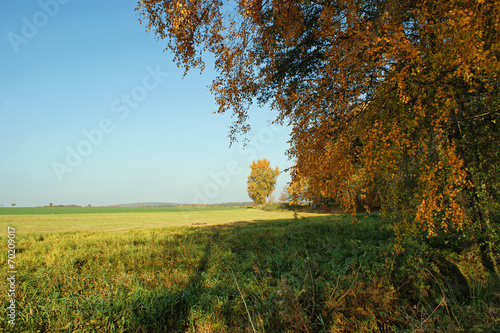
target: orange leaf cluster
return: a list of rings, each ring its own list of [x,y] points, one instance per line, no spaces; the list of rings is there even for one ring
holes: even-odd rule
[[[224,25],[223,2],[216,0],[141,0],[137,8],[159,38],[166,38],[179,63],[185,67],[204,66],[201,55],[205,51],[213,53],[218,74],[211,87],[221,112],[232,111],[236,118],[230,133],[231,139],[249,130],[247,109],[254,102],[268,105],[277,112],[276,122],[292,127],[289,156],[296,161],[292,174],[298,190],[312,201],[335,200],[352,212],[361,204],[367,206],[366,197],[376,197],[385,211],[399,214],[397,229],[400,235],[423,232],[432,237],[441,231],[465,227],[465,205],[462,192],[472,185],[466,171],[466,162],[454,141],[466,120],[480,115],[468,102],[497,93],[500,69],[500,2],[492,0],[384,0],[280,1],[238,0],[236,11]],[[300,185],[307,178],[307,187]]]

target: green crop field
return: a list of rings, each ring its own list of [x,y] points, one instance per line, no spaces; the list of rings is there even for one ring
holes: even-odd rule
[[[0,330],[18,332],[493,332],[500,331],[500,295],[497,282],[482,269],[474,251],[454,252],[411,242],[404,243],[405,253],[394,254],[395,237],[392,224],[378,214],[352,216],[310,214],[242,208],[141,208],[70,208],[55,213],[53,209],[0,209],[1,239],[5,254],[0,257],[1,276],[10,276],[7,252],[8,227],[15,227],[15,326],[10,325],[6,310],[0,317]],[[8,284],[5,279],[1,291],[4,308],[8,307]]]
[[[196,207],[190,207],[188,206],[184,207],[180,206],[164,207],[119,207],[108,206],[104,207],[0,207],[0,215],[18,215],[63,214],[77,214],[100,213],[125,213],[138,212],[142,213],[151,212],[170,212],[184,210],[197,210],[202,208]],[[221,209],[217,207],[205,207],[206,210]]]
[[[240,207],[205,206],[180,206],[154,207],[122,207],[114,206],[92,207],[83,207],[79,206],[71,207],[0,207],[0,215],[27,215],[64,214],[64,215],[71,214],[83,214],[118,213],[141,213],[164,212],[181,212],[202,211],[225,210],[223,209],[242,208]],[[251,207],[242,207],[246,209]]]
[[[72,231],[112,231],[180,226],[198,226],[242,222],[250,222],[258,220],[270,220],[292,218],[293,212],[287,211],[267,211],[245,207],[241,208],[207,207],[103,207],[42,207],[40,208],[8,208],[0,209],[0,229],[6,230],[8,226],[14,227],[19,234],[35,233],[39,234],[46,233]],[[318,216],[321,214],[309,213],[304,213],[303,216]]]

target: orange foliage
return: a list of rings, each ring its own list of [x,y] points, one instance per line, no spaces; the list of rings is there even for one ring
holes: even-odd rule
[[[237,10],[229,19],[229,24],[224,24],[223,2],[216,0],[141,0],[137,8],[159,38],[167,38],[179,64],[187,69],[198,66],[203,69],[202,53],[208,51],[215,55],[215,67],[219,74],[211,86],[221,113],[231,110],[237,118],[230,131],[231,139],[249,130],[247,108],[253,101],[268,103],[278,114],[277,123],[290,125],[292,129],[290,157],[296,161],[294,171],[296,183],[303,181],[301,177],[307,177],[307,199],[334,198],[348,210],[354,211],[356,197],[375,190],[379,194],[383,210],[399,214],[396,228],[400,236],[422,232],[433,237],[438,231],[464,228],[464,205],[461,199],[462,191],[471,186],[463,160],[452,139],[460,127],[461,94],[492,94],[499,79],[500,40],[499,36],[500,2],[491,0],[423,0],[383,1],[343,0],[321,2],[280,0],[239,0]]]
[[[267,200],[272,194],[274,190],[277,178],[280,172],[277,166],[274,170],[270,167],[270,162],[266,159],[261,159],[263,160],[253,161],[250,166],[251,172],[248,178],[247,186],[247,190],[249,197],[253,200],[255,204],[265,204]]]

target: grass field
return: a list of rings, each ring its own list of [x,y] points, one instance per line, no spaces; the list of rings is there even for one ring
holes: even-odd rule
[[[392,225],[377,214],[361,215],[355,220],[343,215],[332,216],[315,214],[294,218],[291,212],[271,212],[242,208],[206,208],[182,211],[162,210],[89,212],[70,214],[36,214],[0,215],[0,220],[5,231],[0,237],[0,244],[7,244],[7,225],[16,224],[16,324],[13,331],[4,312],[0,317],[0,330],[19,332],[477,332],[500,332],[500,296],[497,282],[483,270],[473,249],[457,253],[406,242],[404,254],[394,255],[394,234]],[[0,257],[2,275],[7,276],[7,255]],[[7,307],[7,291],[2,288],[2,303]]]
[[[169,212],[198,211],[202,210],[205,211],[220,210],[228,207],[208,206],[180,206],[158,207],[123,207],[104,206],[100,207],[0,207],[0,215],[29,215],[62,214],[85,214],[116,213],[138,213]],[[229,207],[229,209],[233,208],[234,207]]]
[[[240,208],[210,207],[51,207],[38,207],[36,208],[0,208],[0,230],[6,230],[8,226],[14,227],[19,234],[36,233],[45,233],[75,231],[112,231],[180,226],[198,226],[242,222],[250,222],[260,220],[271,220],[293,218],[293,212],[287,211],[266,211],[244,207]],[[301,216],[320,216],[320,214],[308,213],[302,213]]]

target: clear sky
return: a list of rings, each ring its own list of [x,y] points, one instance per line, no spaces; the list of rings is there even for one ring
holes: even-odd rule
[[[208,87],[215,74],[209,61],[205,72],[193,71],[183,78],[183,69],[177,68],[170,53],[164,50],[167,41],[158,40],[139,23],[134,0],[107,1],[85,0],[43,0],[39,1],[1,1],[0,11],[0,206],[34,206],[50,204],[106,205],[136,202],[210,203],[250,200],[246,192],[246,182],[252,160],[266,158],[282,170],[292,164],[285,156],[289,137],[288,128],[268,127],[273,115],[269,108],[253,109],[251,113],[252,132],[248,146],[243,150],[241,140],[229,147],[228,130],[232,122],[231,115],[213,114],[217,107]],[[276,192],[277,198],[289,179],[287,173],[279,176]]]

